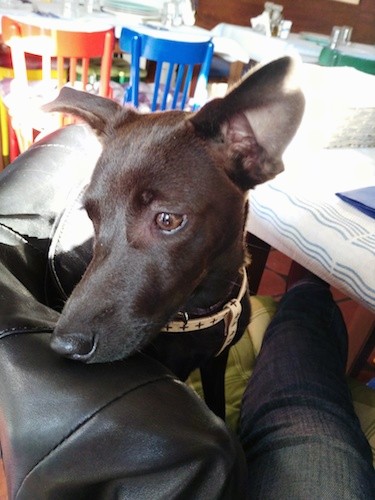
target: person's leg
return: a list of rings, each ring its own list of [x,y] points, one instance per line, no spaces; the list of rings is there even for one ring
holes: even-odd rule
[[[292,286],[280,302],[279,308],[268,329],[252,376],[245,392],[242,406],[240,436],[247,457],[249,477],[249,498],[280,499],[330,499],[375,499],[375,474],[372,465],[371,451],[354,412],[344,375],[347,351],[347,332],[340,312],[333,300],[328,287],[318,279],[308,277]]]

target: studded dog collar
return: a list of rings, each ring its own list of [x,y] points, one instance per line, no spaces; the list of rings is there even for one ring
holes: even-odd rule
[[[207,316],[190,319],[186,316],[179,320],[174,320],[168,323],[161,331],[167,333],[180,333],[197,331],[209,328],[215,325],[221,321],[225,321],[225,339],[223,344],[216,356],[218,356],[232,341],[237,331],[237,326],[242,310],[241,301],[248,289],[248,285],[246,269],[243,267],[242,272],[243,277],[241,287],[238,296],[227,302],[219,312]]]

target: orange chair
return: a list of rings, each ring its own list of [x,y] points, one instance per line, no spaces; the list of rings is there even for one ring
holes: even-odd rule
[[[2,21],[2,35],[4,43],[10,47],[14,72],[14,78],[9,82],[5,82],[9,88],[2,89],[3,99],[10,117],[12,127],[16,133],[20,152],[25,151],[32,143],[39,132],[49,132],[64,124],[61,114],[57,120],[55,115],[48,115],[40,111],[40,106],[54,98],[63,85],[68,84],[80,89],[97,93],[104,97],[111,97],[110,76],[114,45],[114,32],[113,28],[102,31],[90,32],[77,32],[47,29],[34,26],[3,16]],[[42,77],[40,81],[34,82],[29,81],[26,67],[26,53],[40,57],[42,64]],[[92,58],[101,58],[100,78],[98,82],[90,81],[89,66]],[[51,61],[55,57],[57,62],[57,80],[53,78]],[[10,151],[10,158],[14,159],[15,154]],[[76,69],[79,65],[79,75]]]

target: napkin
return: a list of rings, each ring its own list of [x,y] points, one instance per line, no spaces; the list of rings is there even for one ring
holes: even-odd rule
[[[336,193],[337,196],[371,217],[375,219],[375,186],[367,187],[349,191]]]

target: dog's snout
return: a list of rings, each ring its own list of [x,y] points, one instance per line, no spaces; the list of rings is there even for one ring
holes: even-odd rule
[[[95,350],[95,340],[93,335],[76,332],[60,335],[55,333],[52,337],[51,344],[52,349],[61,355],[77,360],[86,361],[89,359]]]

